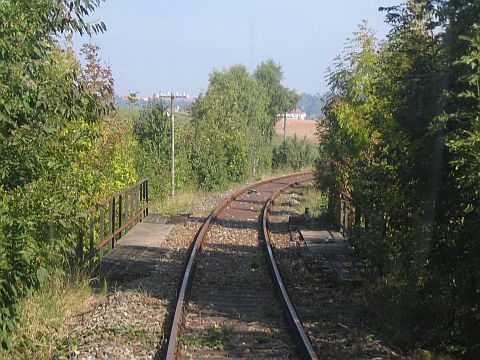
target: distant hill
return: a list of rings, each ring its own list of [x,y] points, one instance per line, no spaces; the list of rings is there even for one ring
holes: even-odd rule
[[[307,119],[317,119],[325,117],[322,109],[325,103],[325,95],[317,94],[313,95],[306,93],[301,93],[299,101],[297,107],[307,113]]]

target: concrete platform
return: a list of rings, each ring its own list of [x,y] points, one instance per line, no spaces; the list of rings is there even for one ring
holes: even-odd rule
[[[147,221],[142,222],[137,224],[124,236],[116,243],[114,250],[118,248],[125,247],[133,246],[148,247],[161,247],[166,237],[170,232],[174,225],[170,224],[155,223],[151,223]]]
[[[160,258],[165,252],[165,240],[168,235],[175,225],[171,224],[166,224],[164,217],[154,214],[150,215],[141,222],[136,224],[129,232],[116,242],[115,247],[107,252],[100,261],[99,270],[100,275],[109,279],[117,281],[131,280],[137,278],[149,276],[154,269]]]
[[[343,237],[339,232],[328,230],[312,230],[308,228],[300,228],[300,231],[305,242],[310,251],[315,251],[332,250],[339,249],[343,249],[343,247],[348,245]]]
[[[353,282],[360,282],[364,280],[365,275],[362,263],[354,254],[352,249],[346,240],[339,232],[326,229],[312,229],[309,227],[299,227],[300,232],[308,250],[308,256],[323,256],[328,262],[337,276],[341,280]]]

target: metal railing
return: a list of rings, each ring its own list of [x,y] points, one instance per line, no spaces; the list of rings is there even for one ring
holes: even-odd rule
[[[355,226],[367,230],[372,226],[379,227],[382,233],[382,237],[385,237],[386,229],[386,219],[373,212],[365,207],[355,203],[351,197],[343,192],[339,192],[340,208],[340,212],[339,227],[340,231],[345,238],[348,238],[352,228]]]
[[[376,211],[369,207],[356,203],[348,194],[340,193],[340,216],[339,227],[340,231],[345,238],[352,238],[351,244],[359,249],[359,254],[366,251],[370,253],[369,257],[375,259],[371,266],[378,275],[382,275],[386,264],[385,249],[389,228],[389,224],[387,212],[383,210],[376,209]],[[368,245],[364,244],[368,241]]]
[[[148,216],[148,179],[143,179],[134,185],[123,190],[111,197],[88,210],[88,214],[84,220],[84,224],[80,228],[78,236],[78,242],[77,255],[79,263],[84,267],[88,261],[88,266],[91,271],[95,270],[96,261],[103,256],[105,245],[110,249],[114,247],[116,242],[134,225],[139,221]],[[84,242],[88,240],[88,245]]]
[[[352,198],[344,193],[342,191],[339,196],[340,198],[340,213],[339,228],[342,235],[346,238],[348,237],[350,228],[355,224],[359,225],[360,217],[360,211],[353,204]]]

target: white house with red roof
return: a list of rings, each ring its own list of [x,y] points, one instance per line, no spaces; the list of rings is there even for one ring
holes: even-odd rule
[[[298,108],[296,108],[286,113],[286,118],[289,119],[300,119],[305,120],[307,115],[306,112],[305,112]]]

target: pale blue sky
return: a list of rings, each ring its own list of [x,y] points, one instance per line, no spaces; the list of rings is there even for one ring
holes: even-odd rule
[[[334,57],[342,51],[344,42],[357,28],[362,19],[366,19],[381,39],[389,29],[384,22],[384,14],[378,12],[379,7],[399,4],[401,0],[205,0],[136,0],[106,0],[91,18],[104,21],[107,27],[107,33],[93,37],[92,41],[100,44],[102,58],[112,67],[117,94],[123,95],[131,91],[138,91],[140,95],[149,95],[161,91],[185,91],[194,95],[207,88],[209,73],[214,69],[220,69],[236,64],[243,63],[252,71],[261,61],[271,58],[282,65],[285,79],[283,83],[299,92],[320,93],[326,91],[325,74]],[[78,44],[89,40],[84,37],[75,41]]]

